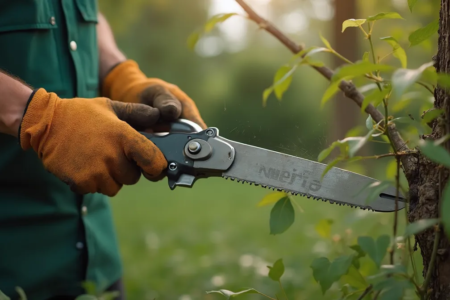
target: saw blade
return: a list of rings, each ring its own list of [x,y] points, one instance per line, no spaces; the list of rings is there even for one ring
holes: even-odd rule
[[[221,176],[234,180],[243,181],[257,185],[317,199],[326,200],[332,203],[343,204],[381,212],[388,212],[395,211],[396,203],[396,188],[391,186],[379,192],[372,201],[367,201],[372,189],[368,186],[380,184],[380,182],[372,178],[337,168],[331,168],[322,179],[322,175],[327,165],[309,160],[269,150],[236,142],[219,137],[234,147],[236,153],[234,164]],[[404,208],[405,200],[400,192],[397,202],[398,209]]]

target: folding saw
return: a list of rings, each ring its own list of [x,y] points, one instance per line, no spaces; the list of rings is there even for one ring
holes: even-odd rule
[[[395,187],[389,187],[380,192],[372,201],[367,201],[370,191],[369,186],[381,183],[372,178],[334,167],[321,177],[327,165],[309,160],[249,145],[226,139],[220,136],[217,128],[213,127],[203,130],[196,124],[187,120],[180,120],[169,125],[168,133],[141,133],[154,143],[163,153],[168,162],[167,174],[169,186],[173,190],[176,186],[191,187],[198,178],[221,177],[286,192],[295,195],[300,195],[341,205],[347,205],[382,212],[388,212],[395,211],[396,203],[399,210],[405,207],[405,201],[401,193],[397,193]]]

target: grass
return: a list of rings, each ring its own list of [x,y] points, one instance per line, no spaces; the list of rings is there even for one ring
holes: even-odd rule
[[[271,206],[261,207],[255,206],[269,191],[261,188],[224,180],[220,178],[200,179],[192,189],[176,188],[173,192],[168,188],[166,180],[155,184],[142,179],[136,186],[125,187],[117,197],[111,199],[124,267],[124,277],[128,299],[167,299],[180,300],[203,299],[223,299],[221,295],[207,295],[205,291],[221,289],[236,291],[252,287],[274,297],[279,291],[278,285],[267,278],[267,265],[271,265],[279,258],[283,258],[286,268],[282,281],[290,299],[329,299],[340,294],[338,287],[334,287],[323,296],[309,266],[314,258],[324,256],[332,258],[340,253],[351,253],[347,246],[354,244],[358,235],[377,235],[392,232],[393,213],[376,213],[318,202],[299,197],[293,197],[301,207],[303,212],[296,208],[296,220],[293,226],[283,234],[274,236],[269,234],[269,218]],[[323,219],[333,219],[330,235],[321,236],[314,227]],[[241,299],[262,299],[251,295]]]

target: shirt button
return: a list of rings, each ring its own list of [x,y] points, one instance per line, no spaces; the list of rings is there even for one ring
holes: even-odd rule
[[[77,43],[75,41],[71,41],[70,44],[70,46],[71,50],[76,51],[77,49]]]
[[[83,215],[87,215],[88,211],[88,208],[86,206],[82,206],[82,209],[81,210]]]
[[[84,248],[84,243],[82,242],[77,242],[76,244],[76,248],[81,250],[82,249]]]
[[[53,15],[50,19],[50,23],[51,25],[55,25],[56,23],[55,17]]]

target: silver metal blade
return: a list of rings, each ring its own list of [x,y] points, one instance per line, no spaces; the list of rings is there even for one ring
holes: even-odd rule
[[[332,168],[321,180],[321,176],[327,165],[324,164],[244,144],[232,141],[219,137],[233,146],[236,152],[234,164],[227,171],[222,174],[223,177],[251,183],[292,193],[338,203],[381,212],[395,211],[395,203],[396,191],[395,187],[389,187],[376,196],[374,200],[366,202],[371,190],[366,187],[378,181],[372,178],[337,168]],[[405,203],[402,197],[398,204],[398,209],[404,208]]]

